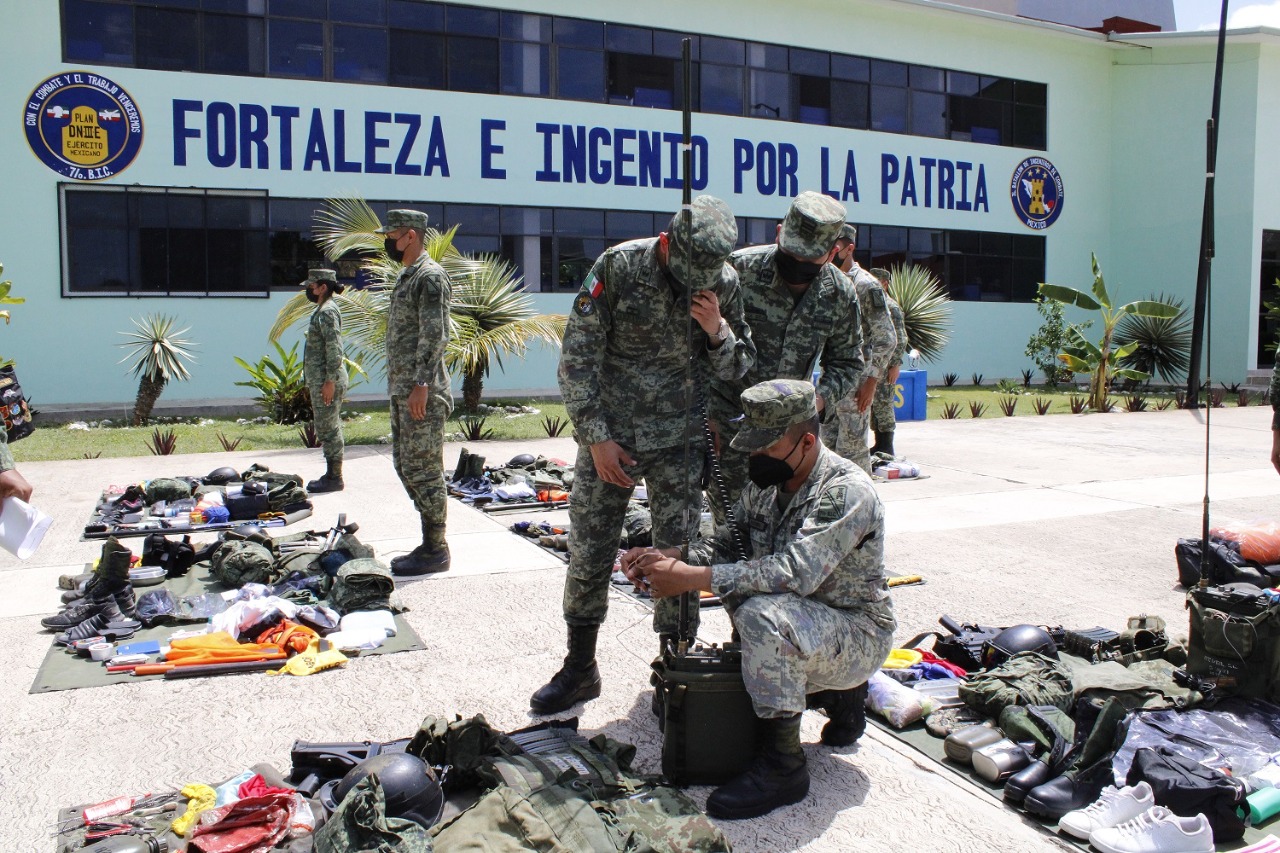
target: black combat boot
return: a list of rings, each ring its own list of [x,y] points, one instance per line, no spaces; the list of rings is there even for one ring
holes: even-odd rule
[[[595,656],[599,625],[578,626],[568,625],[568,651],[561,668],[548,682],[531,696],[530,709],[537,714],[554,714],[566,710],[579,702],[597,698],[601,693],[601,679]]]
[[[416,576],[447,571],[450,567],[451,557],[449,547],[445,538],[446,525],[430,523],[422,521],[423,543],[407,554],[391,559],[391,567],[393,575],[404,576]]]
[[[127,586],[132,596],[128,573],[134,555],[113,536],[104,542],[98,563],[85,586],[83,597],[71,603],[62,612],[40,620],[45,628],[56,630],[67,630],[105,611],[109,612],[112,618],[119,618],[115,597]]]
[[[875,433],[877,447],[884,453],[891,457],[895,457],[894,442],[894,438],[895,430],[889,430]]]
[[[308,482],[306,487],[307,493],[321,493],[341,491],[345,488],[342,476],[342,459],[332,459],[326,458],[327,469],[325,474],[315,480]]]
[[[706,814],[711,817],[725,819],[742,819],[762,816],[782,806],[797,803],[808,794],[809,782],[805,756],[799,742],[801,713],[784,717],[762,719],[761,750],[747,771],[712,792],[707,801]]]
[[[1128,711],[1112,697],[1099,709],[1088,708],[1084,699],[1076,707],[1076,742],[1064,761],[1066,771],[1027,792],[1024,799],[1024,807],[1029,813],[1056,821],[1068,812],[1083,808],[1096,800],[1105,786],[1114,784],[1112,764],[1116,742],[1124,736],[1118,729]],[[1091,725],[1083,723],[1090,711],[1097,711]]]
[[[866,724],[865,705],[868,689],[866,682],[861,685],[847,690],[826,690],[809,697],[810,704],[823,709],[830,720],[824,725],[821,735],[821,743],[840,747],[853,745],[865,732]]]
[[[467,448],[463,447],[460,451],[459,457],[453,473],[450,479],[450,483],[456,483],[465,478],[468,474],[468,464],[469,460],[472,455]]]

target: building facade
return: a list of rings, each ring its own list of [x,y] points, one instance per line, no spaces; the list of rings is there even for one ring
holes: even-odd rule
[[[400,205],[424,209],[435,227],[459,226],[456,244],[465,251],[497,253],[516,264],[541,311],[566,312],[590,262],[607,244],[660,231],[680,203],[681,40],[692,41],[693,187],[726,199],[739,218],[743,242],[768,242],[792,195],[813,188],[842,200],[858,230],[863,266],[922,263],[937,273],[956,302],[952,341],[932,371],[1014,378],[1031,364],[1022,351],[1040,320],[1031,301],[1040,280],[1088,288],[1091,251],[1125,300],[1162,292],[1189,300],[1195,285],[1214,44],[1211,35],[1158,33],[1119,37],[919,0],[825,0],[625,4],[615,0],[452,4],[399,0],[61,0],[10,6],[0,41],[0,98],[10,105],[0,131],[9,212],[0,235],[0,261],[25,305],[15,307],[0,354],[17,360],[24,387],[42,404],[131,400],[134,384],[118,363],[120,333],[144,313],[176,314],[199,350],[192,381],[167,388],[165,399],[246,397],[233,356],[257,360],[277,311],[320,255],[313,242],[314,212],[327,198],[359,194],[380,211]],[[1280,262],[1280,206],[1273,197],[1277,166],[1268,155],[1280,114],[1266,96],[1280,80],[1280,32],[1235,32],[1229,41],[1218,174],[1218,222],[1210,353],[1214,379],[1237,381],[1272,358],[1264,312]],[[490,377],[485,390],[495,396],[553,391],[556,351],[548,348]],[[338,262],[341,277],[359,286],[356,261]]]

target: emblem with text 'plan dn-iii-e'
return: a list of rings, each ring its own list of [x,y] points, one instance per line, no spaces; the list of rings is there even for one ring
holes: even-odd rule
[[[96,181],[116,176],[131,164],[140,150],[143,137],[143,123],[138,107],[128,92],[110,79],[85,71],[68,71],[49,77],[33,89],[24,108],[24,131],[33,153],[48,167],[62,176],[76,181]]]

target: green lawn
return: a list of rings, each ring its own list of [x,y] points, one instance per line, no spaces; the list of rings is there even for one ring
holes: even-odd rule
[[[177,438],[175,453],[223,452],[219,434],[231,441],[240,440],[237,450],[303,448],[298,425],[285,426],[269,423],[239,423],[236,418],[190,419],[180,423],[165,423],[139,428],[115,426],[72,429],[65,425],[40,426],[38,418],[36,432],[12,446],[17,462],[74,459],[94,456],[109,457],[142,456],[151,453],[147,445],[155,429],[173,430]],[[568,420],[562,403],[537,401],[527,404],[538,410],[537,414],[490,413],[484,416],[483,430],[493,430],[492,439],[515,440],[547,437],[542,421],[548,417]],[[370,406],[344,411],[344,438],[348,445],[379,444],[390,432],[389,415],[385,406]],[[446,430],[460,440],[465,437],[463,424],[455,417],[448,422]],[[505,404],[518,405],[517,401],[492,400],[487,403],[493,406]],[[561,435],[572,434],[567,428]]]
[[[152,453],[146,444],[155,429],[173,430],[177,437],[176,454],[223,452],[219,434],[231,441],[239,440],[238,450],[282,449],[303,447],[298,425],[284,426],[269,423],[239,422],[234,418],[215,418],[137,428],[115,426],[73,430],[64,425],[37,426],[36,433],[12,446],[17,462],[74,459],[99,455],[103,457],[143,456]],[[514,440],[544,438],[547,434],[542,422],[548,417],[568,421],[563,403],[542,401],[491,400],[488,406],[527,405],[539,411],[535,414],[490,413],[484,416],[483,430],[493,430],[493,440]],[[990,385],[953,387],[933,386],[928,387],[927,419],[941,419],[947,403],[958,405],[961,419],[971,419],[970,402],[985,404],[984,418],[1004,417],[999,401],[1010,396]],[[379,444],[391,433],[386,406],[364,406],[344,412],[344,434],[347,445]],[[1086,396],[1080,391],[1032,389],[1019,392],[1014,416],[1036,416],[1034,402],[1038,397],[1052,402],[1048,414],[1071,414],[1070,396]],[[446,425],[451,440],[463,440],[465,427],[456,416]],[[1148,410],[1154,410],[1158,401],[1174,399],[1171,394],[1152,394],[1147,397]],[[1253,394],[1250,405],[1265,404],[1265,395]],[[1125,395],[1113,398],[1118,409],[1125,410]],[[1226,395],[1226,406],[1237,406],[1235,395]]]

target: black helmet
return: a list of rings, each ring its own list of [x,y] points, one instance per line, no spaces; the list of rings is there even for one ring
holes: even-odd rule
[[[1007,628],[983,643],[982,654],[982,662],[985,669],[998,666],[1015,654],[1022,652],[1036,652],[1054,659],[1058,658],[1056,645],[1050,635],[1043,628],[1027,624],[1022,624]]]
[[[234,468],[223,466],[212,471],[202,479],[205,485],[226,485],[227,483],[240,481],[240,475]]]
[[[377,777],[384,791],[387,815],[412,820],[427,829],[439,820],[444,804],[444,795],[434,772],[428,764],[417,756],[402,752],[377,755],[362,761],[346,773],[333,791],[333,802],[339,806],[353,787],[370,774]]]
[[[507,463],[507,467],[525,467],[533,465],[536,460],[532,454],[524,453],[514,457]]]

